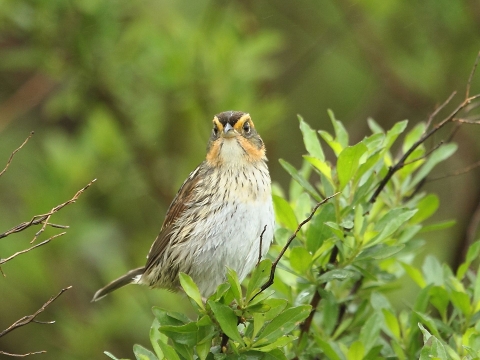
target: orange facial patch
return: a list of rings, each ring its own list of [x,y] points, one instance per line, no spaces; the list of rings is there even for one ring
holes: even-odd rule
[[[252,142],[245,138],[239,135],[238,140],[238,141],[247,154],[247,159],[248,161],[255,162],[260,160],[265,159],[265,148],[263,145],[260,149],[252,143]]]
[[[218,140],[212,143],[207,154],[206,159],[209,164],[213,166],[218,165],[221,161],[220,153],[221,145],[220,141]],[[220,129],[219,127],[219,131],[221,131]]]

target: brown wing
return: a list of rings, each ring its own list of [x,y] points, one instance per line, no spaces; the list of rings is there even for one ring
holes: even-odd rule
[[[200,178],[199,174],[202,164],[195,169],[189,176],[182,185],[170,206],[159,234],[151,247],[147,258],[147,262],[145,267],[146,271],[158,258],[162,254],[170,240],[172,228],[176,220],[184,211],[187,205],[186,205],[191,199],[194,193],[194,190]]]

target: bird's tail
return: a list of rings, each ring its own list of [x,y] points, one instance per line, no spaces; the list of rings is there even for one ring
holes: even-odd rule
[[[119,288],[134,282],[144,273],[145,269],[144,267],[140,267],[129,271],[128,273],[118,278],[96,292],[92,300],[92,302],[98,301],[109,293]]]

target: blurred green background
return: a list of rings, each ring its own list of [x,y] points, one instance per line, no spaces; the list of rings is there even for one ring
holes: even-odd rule
[[[351,1],[245,1],[9,0],[0,0],[0,169],[14,149],[34,130],[34,136],[0,179],[0,233],[71,198],[74,193],[95,177],[99,180],[74,203],[56,214],[51,222],[70,225],[67,235],[2,266],[7,277],[0,279],[0,331],[22,316],[32,313],[63,287],[74,285],[40,316],[40,320],[56,320],[54,325],[31,324],[0,339],[0,350],[18,353],[46,349],[45,359],[105,359],[104,349],[119,357],[133,357],[132,346],[136,342],[149,347],[148,332],[152,319],[151,306],[158,305],[177,311],[188,311],[190,306],[183,296],[130,285],[95,304],[89,302],[95,290],[130,269],[144,264],[149,247],[157,234],[170,201],[189,172],[203,159],[214,113],[232,109],[249,112],[266,143],[273,180],[287,189],[289,178],[277,162],[282,157],[299,167],[304,150],[296,114],[301,114],[314,128],[332,130],[326,111],[330,107],[345,124],[356,142],[368,133],[366,118],[371,117],[386,128],[407,117],[411,126],[424,119],[455,90],[460,90],[450,107],[462,100],[466,82],[480,46],[480,2],[467,0],[383,1],[379,0]],[[480,202],[479,171],[426,184],[426,189],[440,194],[441,208],[435,220],[458,219],[456,227],[429,237],[427,252],[436,254],[446,261],[457,262],[466,240],[472,239],[474,212]],[[480,128],[463,126],[454,136],[461,148],[447,166],[435,170],[439,176],[480,160]],[[0,257],[5,257],[28,246],[38,227],[0,240]],[[480,73],[472,83],[472,92],[480,91]],[[48,228],[40,240],[60,231]]]

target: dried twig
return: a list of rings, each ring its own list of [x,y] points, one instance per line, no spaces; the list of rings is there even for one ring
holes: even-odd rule
[[[471,83],[477,67],[480,57],[480,51],[477,56],[476,60],[469,76],[466,88],[466,92],[465,99],[467,99],[470,97],[470,93]]]
[[[272,264],[272,266],[269,279],[267,281],[261,288],[260,292],[253,297],[255,297],[273,284],[276,268],[279,262],[292,242],[295,238],[303,226],[310,221],[320,206],[324,204],[332,198],[339,194],[340,192],[339,192],[327,197],[315,205],[309,216],[300,223],[295,231],[290,237],[283,248],[280,252],[276,259]]]
[[[454,91],[447,99],[445,102],[435,109],[429,117],[427,121],[424,133],[425,134],[430,126],[433,120],[438,114],[438,113],[446,107],[450,102],[456,94],[456,91]]]
[[[0,172],[0,176],[1,176],[5,173],[9,166],[14,156],[28,141],[34,134],[33,130],[30,134],[19,147],[12,152],[8,160],[4,169]]]
[[[27,357],[27,356],[39,354],[46,353],[46,351],[45,350],[33,352],[28,353],[24,354],[18,354],[8,353],[0,350],[0,355],[4,355],[12,357]]]
[[[454,122],[455,122],[467,124],[471,124],[480,125],[480,120],[474,119],[473,119],[455,118],[451,120]]]
[[[27,249],[17,252],[14,254],[6,258],[0,258],[0,266],[18,256],[28,252],[36,248],[44,245],[48,243],[54,239],[58,237],[63,236],[67,232],[64,232],[54,235],[47,239]]]
[[[25,316],[15,322],[6,329],[0,332],[0,338],[12,331],[18,328],[28,324],[32,322],[39,322],[35,321],[36,317],[41,313],[53,302],[61,295],[66,291],[72,288],[72,286],[68,286],[67,288],[63,288],[59,293],[53,296],[38,309],[34,314]],[[41,323],[52,324],[55,322],[53,321],[49,322],[43,322]]]
[[[40,233],[44,231],[47,225],[52,225],[48,221],[52,215],[60,210],[64,207],[70,204],[75,202],[82,193],[96,181],[96,179],[94,179],[84,187],[78,191],[71,199],[55,207],[49,212],[45,214],[39,215],[34,216],[30,221],[22,223],[5,232],[0,235],[0,239],[12,234],[22,231],[29,227],[33,225],[37,225],[43,222],[43,225],[39,232],[36,233],[32,242],[37,238]],[[63,227],[63,225],[55,225],[55,227]]]

